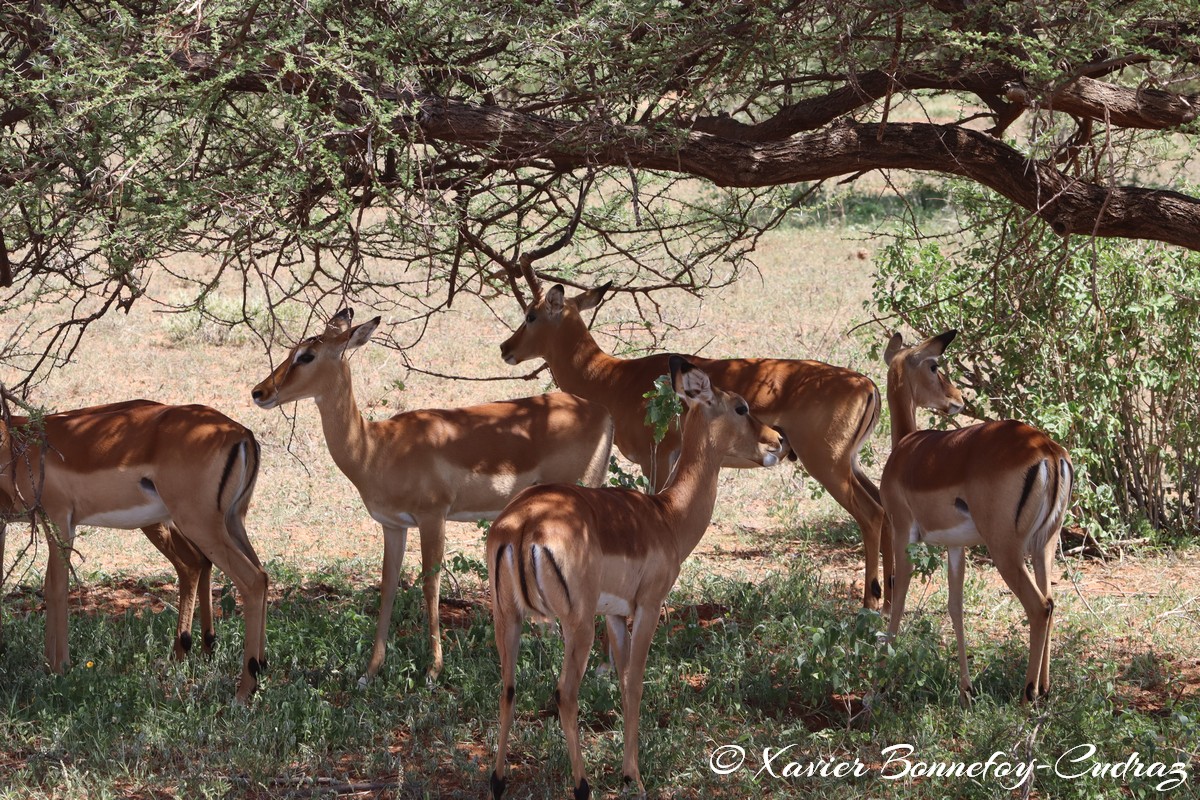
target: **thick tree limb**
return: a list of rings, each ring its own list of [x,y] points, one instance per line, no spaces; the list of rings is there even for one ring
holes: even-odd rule
[[[653,134],[642,127],[569,123],[442,99],[424,101],[417,119],[398,123],[402,130],[415,123],[415,133],[426,138],[495,149],[510,158],[547,158],[564,170],[599,164],[678,172],[705,178],[720,186],[758,187],[819,180],[875,169],[907,169],[965,176],[993,189],[1047,221],[1057,233],[1153,239],[1200,251],[1200,200],[1176,192],[1130,187],[1107,188],[1072,178],[1045,162],[1031,161],[1015,149],[984,133],[954,126],[917,123],[888,123],[880,140],[878,123],[845,122],[783,141],[762,142],[734,141],[700,132],[673,137]]]
[[[1175,94],[1154,89],[1124,87],[1081,76],[1043,98],[1038,98],[1032,90],[1022,85],[1020,73],[1015,70],[986,68],[972,73],[957,75],[926,70],[902,72],[896,76],[893,90],[926,90],[959,91],[974,94],[990,105],[993,98],[1011,96],[1016,88],[1025,103],[1037,102],[1046,108],[1122,127],[1156,130],[1164,130],[1192,123],[1200,110],[1200,95]],[[781,140],[800,132],[819,128],[885,96],[891,84],[888,74],[880,69],[855,75],[855,81],[821,96],[806,99],[785,107],[771,117],[756,124],[747,124],[726,116],[697,118],[692,126],[693,130],[745,141],[764,141]]]

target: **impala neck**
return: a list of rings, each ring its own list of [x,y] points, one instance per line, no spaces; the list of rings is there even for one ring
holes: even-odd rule
[[[592,398],[610,389],[609,376],[622,360],[605,353],[598,345],[580,316],[572,315],[564,320],[560,334],[554,338],[546,359],[556,383],[563,391]]]
[[[329,382],[327,389],[320,395],[314,398],[321,416],[323,431],[329,451],[340,470],[349,477],[361,472],[367,459],[369,447],[366,423],[358,407],[353,389],[349,365],[341,361],[336,367],[341,371],[336,380]]]
[[[674,478],[657,496],[664,505],[668,517],[674,521],[670,531],[675,540],[679,564],[696,548],[710,523],[716,499],[719,473],[724,453],[712,436],[710,427],[699,410],[687,412],[683,421],[682,442]]]
[[[915,412],[915,405],[910,392],[905,388],[903,375],[899,369],[889,369],[887,377],[887,396],[891,419],[892,442],[893,448],[907,435],[917,430]]]

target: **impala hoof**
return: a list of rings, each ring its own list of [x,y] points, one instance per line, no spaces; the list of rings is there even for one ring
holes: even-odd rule
[[[357,684],[357,688],[360,690],[365,690],[369,682],[369,676],[365,674],[358,679]]]
[[[500,800],[507,786],[507,780],[503,778],[499,778],[494,770],[490,777],[490,787],[492,794],[493,800]]]

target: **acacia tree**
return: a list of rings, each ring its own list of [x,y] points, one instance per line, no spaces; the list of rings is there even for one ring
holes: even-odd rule
[[[853,179],[874,170],[915,170],[965,177],[994,190],[1061,235],[1145,238],[1200,250],[1200,198],[1169,187],[1190,149],[1170,143],[1195,134],[1200,46],[1195,3],[1152,1],[1067,3],[882,0],[794,2],[608,0],[599,2],[283,0],[36,0],[0,9],[0,264],[6,364],[31,380],[66,359],[91,320],[144,299],[201,307],[216,286],[233,284],[269,306],[341,293],[408,319],[436,313],[462,292],[524,304],[522,285],[537,275],[576,284],[610,276],[641,300],[666,287],[698,291],[734,278],[760,235],[829,178]],[[157,297],[146,281],[152,269],[177,270],[179,253],[199,253],[210,267],[180,273],[195,288],[186,299]],[[925,111],[939,94],[953,98],[937,115]],[[53,324],[31,328],[41,306]]]

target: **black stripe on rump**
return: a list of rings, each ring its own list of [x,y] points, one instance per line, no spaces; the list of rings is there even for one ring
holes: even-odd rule
[[[532,603],[528,590],[524,558],[522,552],[514,550],[514,556],[517,563],[520,584],[523,600],[526,608],[531,609],[537,608]]]
[[[221,509],[221,504],[220,500],[223,495],[225,487],[230,475],[239,450],[243,446],[244,442],[238,442],[231,450],[226,462],[219,484],[217,496],[217,508]]]
[[[855,445],[860,444],[865,438],[870,425],[869,421],[878,408],[881,403],[878,387],[872,384],[873,390],[871,400],[866,407],[863,415],[856,430]]]
[[[1031,492],[1036,476],[1037,471],[1043,463],[1040,461],[1027,469],[1023,489],[1016,511],[1015,522],[1019,525],[1019,519],[1023,508]]]
[[[542,549],[549,561],[564,591],[568,604],[568,611],[572,610],[572,604],[570,591],[562,571],[550,549],[543,547]]]
[[[500,581],[501,561],[505,551],[510,545],[501,545],[497,550],[493,572],[494,578],[494,584],[493,589],[494,595],[498,600],[500,597]]]

